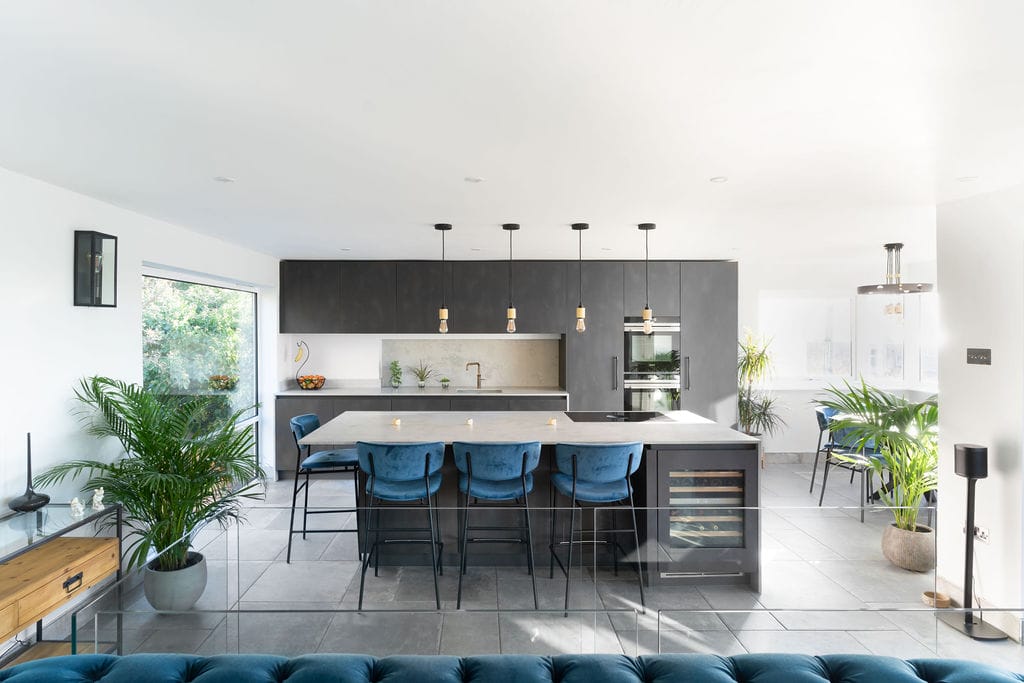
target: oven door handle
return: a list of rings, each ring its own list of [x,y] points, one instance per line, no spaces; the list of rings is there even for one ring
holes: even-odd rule
[[[691,387],[690,370],[690,357],[686,356],[684,359],[684,390],[689,391]]]
[[[612,357],[613,365],[612,363],[613,386],[613,390],[618,390],[618,359],[617,355]]]

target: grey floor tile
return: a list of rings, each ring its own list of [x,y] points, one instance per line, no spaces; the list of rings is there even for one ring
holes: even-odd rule
[[[896,626],[882,614],[877,612],[852,610],[850,611],[777,611],[772,613],[775,619],[779,621],[787,630],[796,631],[869,631],[873,630],[892,631]]]
[[[846,632],[840,631],[817,632],[813,631],[788,631],[761,630],[757,631],[738,631],[733,633],[745,649],[750,652],[771,652],[794,653],[813,655],[846,653],[861,654],[870,654],[869,650],[859,641]]]
[[[759,602],[767,608],[788,609],[836,609],[859,608],[863,603],[837,583],[815,568],[813,564],[802,562],[763,562],[762,591],[758,598]]]
[[[765,536],[770,536],[784,548],[790,550],[795,559],[809,561],[842,559],[841,555],[798,528],[766,532]],[[763,558],[770,560],[776,558]]]
[[[134,653],[196,653],[211,634],[212,630],[202,629],[188,629],[180,628],[171,630],[155,630],[134,649]]]
[[[463,656],[486,654],[501,654],[501,647],[498,614],[493,612],[449,612],[443,615],[440,649],[440,654]]]
[[[903,658],[928,658],[937,656],[935,651],[921,643],[908,634],[900,630],[872,630],[866,631],[852,630],[848,633],[873,654]]]
[[[785,630],[784,626],[769,612],[763,611],[751,611],[749,612],[739,612],[717,613],[718,617],[730,631],[753,630]]]
[[[308,612],[281,613],[277,612],[256,613],[252,612],[240,612],[226,616],[225,620],[207,639],[199,650],[201,654],[243,653],[260,653],[295,656],[315,651],[319,646],[335,614],[331,612],[312,613]]]
[[[630,656],[635,656],[664,653],[694,653],[728,655],[745,654],[746,651],[734,635],[728,631],[698,631],[683,629],[664,628],[660,631],[642,629],[638,632],[626,630],[617,631],[623,653]]]
[[[294,561],[290,564],[276,562],[271,565],[242,596],[243,600],[267,602],[281,601],[292,602],[327,602],[340,603],[351,580],[358,568],[358,562],[300,562]]]
[[[339,653],[359,653],[381,656],[401,654],[437,654],[439,650],[443,617],[442,613],[407,613],[364,612],[339,614],[334,617],[317,651]]]
[[[609,620],[605,615],[592,613],[570,613],[567,617],[560,613],[524,611],[520,612],[505,612],[498,614],[502,653],[529,654],[540,654],[621,653],[621,646]]]

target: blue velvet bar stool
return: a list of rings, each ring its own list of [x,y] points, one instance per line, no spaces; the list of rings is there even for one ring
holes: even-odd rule
[[[305,541],[307,533],[357,533],[357,528],[316,529],[312,530],[307,529],[307,522],[309,515],[322,514],[356,513],[359,506],[358,465],[358,456],[355,448],[328,450],[312,452],[309,446],[305,446],[305,457],[303,457],[303,446],[299,445],[300,440],[320,427],[320,420],[316,414],[303,414],[291,418],[289,422],[297,450],[296,469],[291,509],[286,563],[290,563],[293,536],[300,533]],[[333,474],[337,473],[352,473],[355,484],[356,507],[352,508],[309,510],[310,475]],[[294,528],[294,519],[298,496],[301,490],[304,494],[302,526],[301,531]]]
[[[526,545],[528,572],[531,577],[535,610],[538,605],[532,535],[528,501],[528,496],[534,487],[533,472],[539,464],[541,444],[534,442],[496,443],[453,442],[453,452],[456,466],[459,472],[459,490],[463,503],[460,507],[462,518],[460,537],[460,570],[457,603],[457,609],[461,608],[463,575],[466,573],[469,543],[522,543]],[[524,525],[502,526],[474,526],[469,523],[471,504],[482,500],[488,503],[510,502],[523,509]],[[470,537],[470,531],[500,531],[511,530],[525,533],[525,538]]]
[[[628,505],[632,528],[622,529],[593,530],[594,542],[598,533],[611,534],[632,533],[636,551],[636,567],[642,608],[646,607],[640,553],[640,547],[633,496],[633,488],[630,478],[640,466],[643,453],[643,444],[639,442],[630,443],[584,444],[560,443],[555,446],[555,466],[557,471],[552,474],[550,569],[550,577],[554,577],[554,565],[556,560],[566,576],[565,603],[564,608],[568,613],[570,593],[570,575],[573,543],[583,543],[582,519],[579,541],[574,540],[575,512],[577,507],[588,504],[598,507],[613,504]],[[564,566],[557,555],[555,538],[556,520],[555,491],[570,499],[569,540],[557,544],[569,546]],[[617,549],[622,551],[621,544],[614,542]]]
[[[412,543],[425,543],[430,546],[436,607],[441,608],[438,581],[438,575],[444,571],[441,565],[442,542],[438,522],[435,497],[442,483],[441,469],[443,465],[445,448],[443,442],[403,443],[357,442],[359,466],[366,475],[365,540],[367,546],[363,552],[358,609],[362,610],[365,579],[370,562],[374,562],[375,576],[378,576],[381,540],[381,532],[429,533],[429,538],[385,539],[385,544]],[[399,526],[382,528],[380,524],[380,505],[382,503],[426,505],[428,527]]]

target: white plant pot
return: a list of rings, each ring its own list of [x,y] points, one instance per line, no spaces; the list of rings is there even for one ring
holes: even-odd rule
[[[153,563],[147,565],[144,574],[144,591],[146,599],[154,609],[165,611],[182,611],[191,609],[205,590],[207,582],[207,564],[204,556],[191,550],[188,554],[189,561],[193,563],[183,569],[171,571],[158,571],[153,568]]]

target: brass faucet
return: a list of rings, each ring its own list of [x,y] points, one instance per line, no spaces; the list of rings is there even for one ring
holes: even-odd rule
[[[476,389],[482,389],[482,384],[481,366],[480,362],[473,362],[467,362],[465,368],[468,372],[471,366],[475,365],[477,369],[476,378]]]

